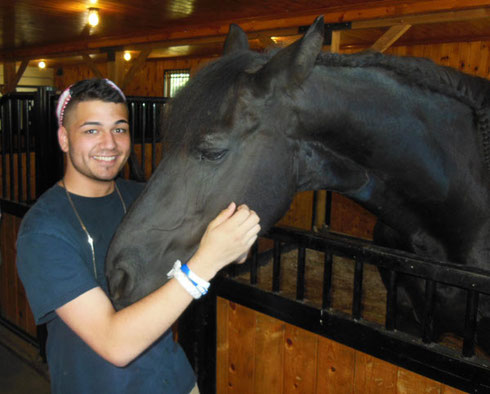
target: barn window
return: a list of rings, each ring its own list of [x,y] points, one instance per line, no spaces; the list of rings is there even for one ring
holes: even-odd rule
[[[180,88],[186,84],[190,77],[190,73],[189,69],[176,69],[172,70],[165,70],[164,75],[164,97],[174,97]]]

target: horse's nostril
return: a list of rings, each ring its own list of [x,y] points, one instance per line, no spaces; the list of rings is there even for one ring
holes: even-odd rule
[[[120,268],[117,268],[114,273],[114,274],[110,276],[109,281],[109,290],[113,301],[116,301],[127,295],[131,292],[133,286],[131,278],[129,274],[124,270]]]

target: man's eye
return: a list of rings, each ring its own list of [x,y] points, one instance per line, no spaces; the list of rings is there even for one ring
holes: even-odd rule
[[[126,133],[127,131],[127,129],[123,128],[118,128],[114,129],[114,132],[118,134]]]
[[[89,129],[84,131],[86,132],[84,133],[89,134],[96,134],[97,132],[97,130],[95,129]]]

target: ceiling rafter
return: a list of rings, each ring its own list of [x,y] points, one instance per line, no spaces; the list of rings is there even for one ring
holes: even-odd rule
[[[53,58],[72,55],[104,53],[110,50],[141,50],[161,48],[167,48],[172,46],[222,43],[228,29],[229,21],[221,23],[214,23],[203,25],[195,25],[185,30],[174,31],[170,30],[138,35],[134,35],[130,37],[111,37],[91,41],[87,39],[81,41],[62,44],[47,45],[33,48],[26,48],[8,51],[0,51],[0,62],[28,59],[34,59],[38,57]],[[489,1],[478,0],[452,1],[433,0],[431,1],[405,2],[404,7],[374,6],[360,10],[350,10],[346,9],[330,10],[325,15],[325,22],[352,21],[352,30],[375,28],[381,28],[404,24],[413,25],[464,21],[480,19],[490,19],[490,6]],[[265,19],[264,17],[252,20],[236,21],[246,31],[250,39],[256,39],[269,42],[267,37],[278,36],[293,36],[298,34],[297,26],[310,23],[321,10],[313,15],[303,15],[280,19]],[[463,9],[456,9],[463,6],[472,6],[477,8]],[[452,7],[454,11],[440,11]],[[407,14],[394,16],[397,12]],[[418,9],[424,11],[416,13]]]

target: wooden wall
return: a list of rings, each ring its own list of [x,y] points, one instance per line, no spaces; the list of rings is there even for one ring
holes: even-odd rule
[[[218,297],[217,358],[217,394],[234,393],[246,394],[253,393],[281,394],[292,393],[318,394],[383,393],[399,394],[412,393],[457,394],[461,391],[409,371],[323,337],[227,300]]]
[[[136,72],[132,80],[125,89],[125,94],[129,96],[143,96],[160,97],[163,95],[164,87],[163,75],[165,70],[180,69],[190,69],[191,76],[212,58],[190,58],[188,59],[148,60],[140,70]],[[92,78],[95,76],[91,71],[89,67],[83,64],[77,64],[79,65],[65,66],[59,69],[54,80],[57,89],[62,90],[77,81],[88,78]],[[104,77],[107,75],[107,63],[100,63],[96,65]],[[130,68],[131,62],[126,63],[126,72]]]
[[[36,337],[36,328],[33,316],[26,297],[25,291],[19,278],[18,278],[15,261],[16,261],[16,243],[17,235],[21,220],[17,217],[3,212],[0,227],[1,262],[0,267],[0,316],[12,323],[33,337]]]

